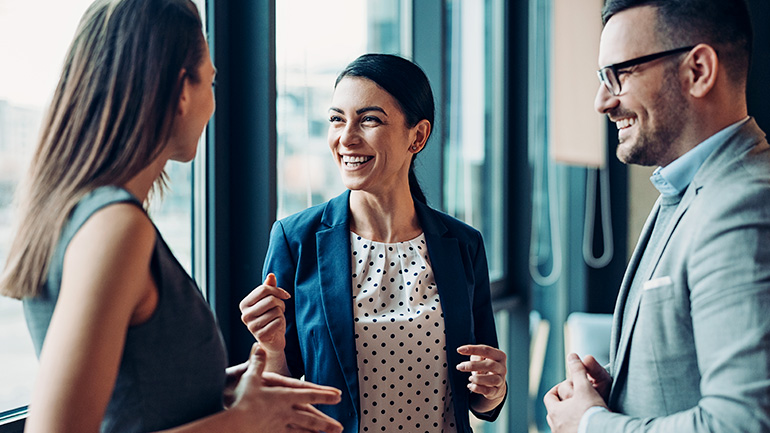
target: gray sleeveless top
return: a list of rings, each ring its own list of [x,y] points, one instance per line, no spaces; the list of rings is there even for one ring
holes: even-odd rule
[[[156,242],[151,263],[151,272],[158,289],[159,298],[155,312],[147,322],[129,328],[116,382],[101,428],[101,432],[145,432],[171,428],[223,410],[222,398],[225,381],[226,358],[223,341],[213,314],[193,281],[174,257],[156,229]],[[71,239],[91,215],[105,206],[118,203],[132,203],[141,208],[141,203],[127,191],[116,187],[100,187],[84,197],[74,209],[64,228],[50,265],[47,282],[41,295],[23,301],[26,320],[36,351],[39,356],[60,290],[64,253]]]

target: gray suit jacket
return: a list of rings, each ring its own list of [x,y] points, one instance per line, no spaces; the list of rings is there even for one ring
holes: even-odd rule
[[[588,432],[770,432],[770,148],[762,131],[752,118],[708,157],[687,189],[660,244],[646,246],[659,205],[655,205],[633,254],[623,281],[615,310],[609,368],[613,381],[608,404],[612,412],[598,412],[590,418]],[[641,269],[645,282],[638,302],[628,301],[627,294],[645,246],[655,250],[649,269]],[[625,308],[630,309],[630,323],[621,323]]]

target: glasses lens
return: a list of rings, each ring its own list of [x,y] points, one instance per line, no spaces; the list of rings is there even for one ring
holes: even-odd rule
[[[602,83],[612,95],[616,96],[620,94],[621,90],[620,83],[611,67],[606,67],[599,70],[599,78]]]

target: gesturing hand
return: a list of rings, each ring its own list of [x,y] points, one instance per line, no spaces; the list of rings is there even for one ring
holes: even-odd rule
[[[505,379],[507,372],[506,362],[507,356],[503,351],[486,345],[464,345],[457,349],[457,353],[470,356],[470,360],[456,365],[458,370],[471,373],[468,386],[471,392],[478,394],[484,397],[486,401],[480,401],[472,405],[477,412],[486,412],[495,408],[504,398],[506,391],[506,383]]]
[[[568,355],[567,362],[571,378],[553,387],[544,397],[544,403],[548,412],[547,419],[549,425],[554,433],[576,432],[581,418],[588,409],[594,406],[606,407],[604,399],[595,386],[597,379],[590,376],[586,367],[575,353]],[[603,376],[597,369],[593,372],[600,377],[599,382],[600,387],[608,389],[609,375],[599,366],[603,372]],[[594,365],[598,365],[592,357]]]
[[[270,354],[282,353],[285,347],[285,339],[286,321],[284,315],[285,307],[284,300],[291,298],[289,293],[277,287],[275,274],[269,273],[263,284],[251,291],[240,303],[241,319],[260,344],[263,349]]]
[[[228,381],[231,385],[240,372],[236,387],[229,386],[226,392],[226,399],[233,403],[227,408],[231,411],[237,411],[255,431],[266,432],[278,432],[303,431],[337,433],[342,432],[342,425],[318,410],[311,404],[337,404],[340,400],[341,392],[336,389],[264,372],[266,353],[255,343],[249,361],[228,370]]]

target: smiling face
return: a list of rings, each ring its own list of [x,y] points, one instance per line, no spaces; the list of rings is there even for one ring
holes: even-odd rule
[[[603,85],[599,85],[594,107],[617,124],[619,144],[617,150],[617,156],[623,163],[645,165],[666,165],[678,157],[676,153],[676,144],[687,121],[687,101],[682,91],[678,78],[678,67],[681,56],[670,56],[618,71],[618,77],[622,84],[622,93],[617,96],[611,95]],[[613,16],[607,23],[602,33],[599,54],[599,65],[603,66],[666,50],[656,36],[656,8],[646,6],[625,10]]]
[[[330,125],[328,133],[328,143],[340,171],[343,182],[348,189],[363,191],[376,194],[388,194],[408,188],[408,172],[413,154],[419,151],[424,143],[419,140],[419,126],[409,128],[398,102],[387,92],[371,80],[350,76],[344,78],[337,84],[329,114]]]

